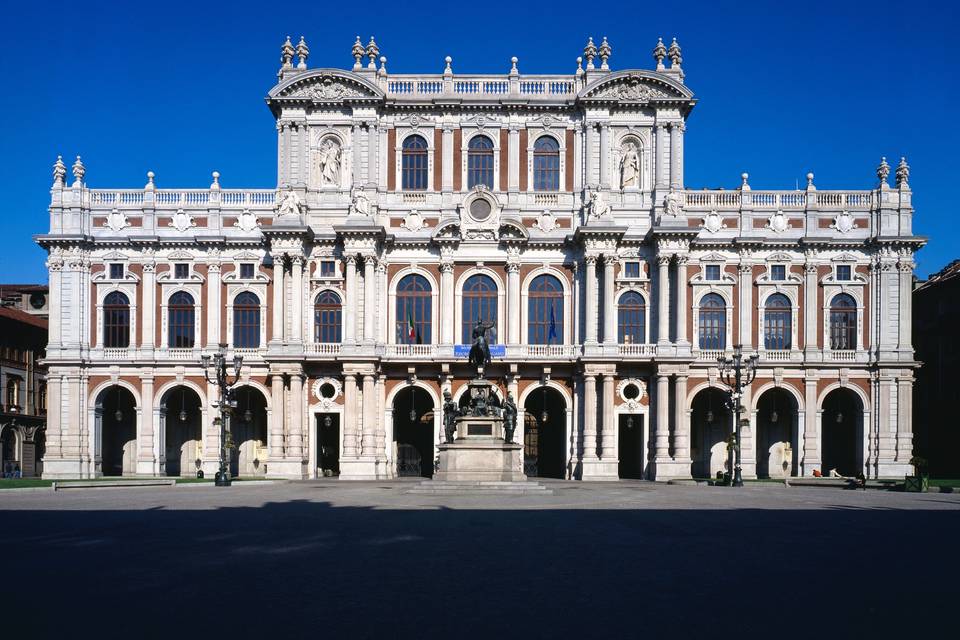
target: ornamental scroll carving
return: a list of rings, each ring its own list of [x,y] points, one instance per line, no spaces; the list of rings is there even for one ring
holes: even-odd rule
[[[599,98],[646,102],[650,100],[677,97],[643,81],[640,77],[632,76],[622,82],[606,85],[592,92],[588,98]]]
[[[330,76],[322,76],[318,82],[298,87],[287,93],[283,97],[304,98],[320,101],[334,101],[349,98],[355,98],[368,97],[368,94],[353,86],[344,83]]]

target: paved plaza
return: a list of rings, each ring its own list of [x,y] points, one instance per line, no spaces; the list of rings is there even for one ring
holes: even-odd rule
[[[924,629],[927,636],[941,637],[957,603],[957,543],[960,532],[960,495],[862,491],[755,484],[739,489],[630,483],[606,484],[551,482],[552,496],[497,497],[409,495],[404,482],[345,483],[334,480],[218,488],[206,484],[159,488],[0,492],[4,588],[4,631],[16,619],[29,634],[15,637],[61,637],[91,617],[100,637],[326,637],[650,637],[766,637],[845,638],[882,637]]]

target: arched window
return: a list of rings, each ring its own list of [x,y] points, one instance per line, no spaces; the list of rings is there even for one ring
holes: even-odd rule
[[[258,348],[260,344],[260,300],[253,292],[241,292],[234,298],[233,307],[233,347],[238,348]]]
[[[482,135],[474,136],[469,142],[468,147],[468,188],[473,188],[480,183],[490,189],[494,189],[494,146],[490,138]]]
[[[180,291],[175,293],[170,297],[168,305],[168,348],[193,348],[195,341],[195,311],[193,298],[188,292]]]
[[[542,136],[534,143],[534,156],[533,177],[534,191],[559,191],[559,169],[560,161],[559,146],[556,140],[550,136]]]
[[[342,327],[342,306],[340,297],[334,292],[328,290],[320,293],[315,300],[314,311],[314,343],[340,343]]]
[[[431,342],[432,291],[429,282],[420,274],[410,274],[401,279],[397,287],[396,298],[396,339],[399,344],[418,344]]]
[[[726,348],[726,307],[724,299],[718,294],[711,293],[704,296],[700,301],[699,316],[699,349],[721,350]]]
[[[618,303],[618,340],[620,344],[631,344],[642,343],[646,342],[645,331],[645,316],[646,312],[645,301],[642,295],[634,291],[628,291],[621,296]]]
[[[108,294],[105,298],[103,307],[104,337],[104,348],[129,348],[130,336],[130,312],[129,301],[126,295],[117,290]]]
[[[402,153],[402,190],[426,190],[428,186],[428,147],[427,142],[422,136],[412,135],[404,139]]]
[[[768,297],[765,304],[764,319],[764,345],[766,350],[783,350],[791,348],[791,325],[792,309],[790,301],[784,294],[777,293]]]
[[[530,285],[528,295],[528,344],[555,344],[563,342],[563,289],[561,283],[556,277],[544,274],[534,278]]]
[[[470,344],[472,337],[472,330],[477,321],[496,323],[498,310],[497,287],[493,279],[486,275],[478,274],[469,277],[463,285],[462,298],[462,344]],[[490,331],[489,338],[491,343],[497,343],[496,324]]]
[[[848,294],[838,294],[831,300],[830,309],[830,350],[856,350],[857,338],[857,308],[856,301]]]

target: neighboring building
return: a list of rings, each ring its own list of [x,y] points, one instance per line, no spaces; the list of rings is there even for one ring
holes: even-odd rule
[[[656,44],[654,70],[612,70],[609,43],[590,43],[573,75],[520,75],[516,59],[504,75],[457,75],[449,58],[442,74],[390,74],[373,38],[353,46],[353,69],[307,69],[307,44],[284,43],[279,81],[266,98],[277,127],[277,189],[224,189],[216,172],[206,189],[160,189],[151,172],[143,189],[89,189],[79,156],[69,185],[62,159],[54,167],[49,233],[36,239],[50,254],[50,416],[44,474],[50,478],[109,474],[174,475],[216,470],[215,388],[205,381],[199,358],[222,343],[245,359],[234,429],[233,472],[298,478],[338,472],[345,479],[432,473],[443,389],[462,401],[470,374],[464,348],[476,319],[493,322],[494,361],[487,373],[517,399],[528,474],[587,479],[711,476],[724,467],[730,423],[715,362],[737,343],[759,353],[760,371],[745,400],[750,426],[743,432],[744,476],[810,475],[816,469],[894,477],[910,471],[913,356],[910,327],[913,256],[925,241],[913,235],[909,169],[902,159],[891,189],[885,160],[872,190],[816,190],[812,173],[801,190],[752,191],[745,173],[736,190],[686,189],[683,178],[685,122],[697,101],[684,81],[679,45]]]
[[[40,474],[42,470],[41,459],[43,455],[46,406],[46,384],[44,367],[40,364],[47,342],[47,322],[44,318],[5,304],[0,307],[0,382],[2,382],[0,412],[0,469],[5,476],[17,474],[28,477]],[[4,300],[10,287],[3,284]],[[36,291],[28,291],[27,304]],[[31,290],[30,286],[17,288]],[[42,286],[36,290],[46,290]]]
[[[942,478],[960,478],[960,464],[953,453],[960,444],[960,421],[957,417],[956,383],[960,369],[960,342],[957,338],[956,328],[960,326],[960,260],[955,260],[915,288],[913,294],[913,337],[918,360],[922,363],[916,378],[913,413],[917,437],[915,452],[929,461],[931,475]]]
[[[49,313],[48,287],[44,285],[19,284],[0,284],[0,306],[16,308],[33,316],[47,318]]]

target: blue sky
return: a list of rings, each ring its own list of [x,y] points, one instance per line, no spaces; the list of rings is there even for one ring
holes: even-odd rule
[[[218,5],[173,2],[138,3],[56,2],[11,3],[4,7],[0,59],[4,90],[0,102],[1,282],[45,281],[44,255],[30,237],[47,229],[51,164],[59,152],[68,164],[81,153],[90,187],[142,188],[147,170],[154,170],[158,187],[206,187],[212,170],[220,170],[223,187],[272,187],[275,183],[275,128],[263,98],[274,82],[284,35],[305,35],[311,50],[310,66],[350,67],[353,37],[375,35],[392,73],[442,72],[444,55],[452,55],[454,72],[507,72],[510,56],[518,56],[521,73],[570,73],[589,35],[610,38],[612,68],[649,68],[656,37],[680,39],[687,82],[700,100],[688,123],[685,158],[687,187],[736,187],[744,170],[754,188],[791,188],[813,170],[818,188],[872,188],[881,154],[894,166],[900,155],[908,156],[916,210],[915,232],[931,239],[919,256],[918,275],[925,276],[960,255],[952,199],[956,196],[960,49],[957,43],[958,9],[949,2],[781,2],[587,3],[378,3],[328,2],[267,3],[238,1]]]

